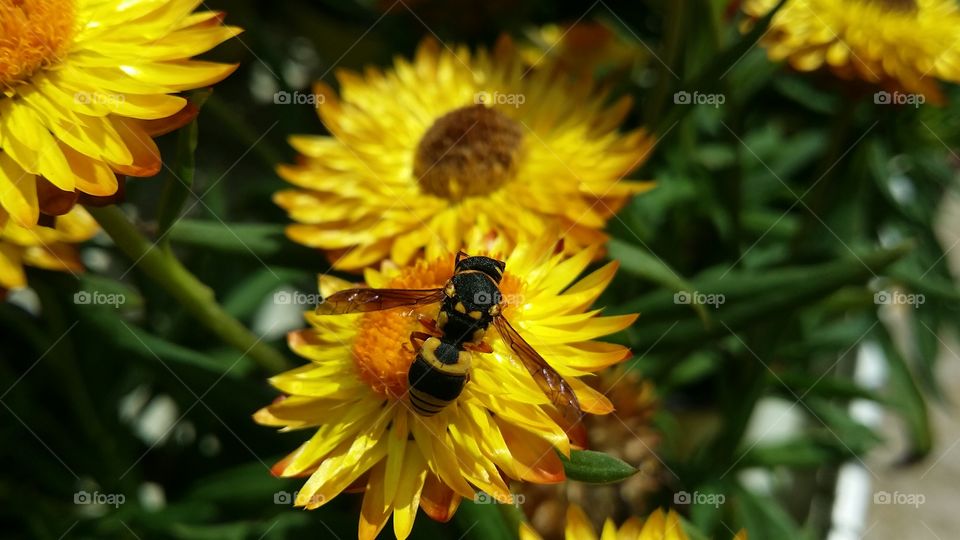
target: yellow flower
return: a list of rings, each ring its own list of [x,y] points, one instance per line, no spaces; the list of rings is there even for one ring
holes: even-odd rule
[[[0,273],[0,291],[24,287],[26,283],[23,265],[45,269],[75,272],[82,272],[83,268],[76,250],[71,244],[85,241],[95,235],[99,229],[92,217],[81,207],[74,207],[68,214],[58,217],[54,228],[35,226],[27,228],[10,221],[3,225],[3,216],[0,216]]]
[[[621,135],[616,129],[631,108],[627,97],[607,106],[607,97],[589,79],[574,83],[557,70],[528,68],[510,41],[503,38],[492,53],[482,49],[474,54],[462,46],[452,50],[431,40],[423,41],[412,62],[398,58],[391,70],[367,69],[363,75],[345,71],[337,72],[342,99],[323,83],[316,85],[319,116],[332,136],[294,136],[290,143],[304,156],[298,164],[278,167],[279,175],[299,188],[278,192],[273,199],[298,223],[288,227],[287,234],[295,242],[331,251],[335,269],[358,269],[388,258],[405,265],[425,247],[440,245],[444,251],[427,251],[427,257],[461,248],[463,240],[478,231],[504,237],[511,246],[522,236],[539,236],[552,226],[562,230],[568,254],[606,240],[600,228],[633,194],[650,189],[651,183],[619,181],[645,160],[653,140],[640,130]]]
[[[622,74],[646,57],[642,49],[632,45],[622,38],[608,25],[598,22],[581,20],[571,25],[549,24],[529,29],[524,33],[528,43],[522,44],[520,49],[525,63],[532,66],[539,66],[554,63],[565,72],[585,77],[590,77],[599,70]]]
[[[672,510],[665,513],[662,509],[658,509],[647,517],[645,521],[632,516],[618,529],[609,517],[605,522],[599,540],[688,540],[689,538],[684,531],[678,514]],[[566,531],[565,536],[566,540],[597,540],[598,536],[581,508],[572,504],[567,511]],[[520,529],[520,540],[541,540],[540,535],[531,527],[523,522]],[[734,536],[734,540],[747,540],[747,533],[743,529]]]
[[[516,360],[492,328],[487,340],[494,350],[489,354],[475,353],[469,381],[454,402],[432,417],[416,415],[407,400],[407,374],[415,355],[408,344],[411,332],[424,330],[418,315],[436,318],[439,309],[436,304],[417,309],[405,308],[359,314],[328,316],[306,314],[311,327],[288,335],[289,346],[312,363],[272,378],[270,382],[287,396],[254,414],[257,423],[289,429],[317,429],[312,437],[274,467],[276,476],[309,476],[294,502],[312,510],[349,488],[365,490],[360,519],[359,538],[374,538],[392,514],[394,531],[401,540],[409,535],[418,505],[435,520],[446,521],[453,515],[462,497],[474,498],[478,489],[499,501],[512,501],[507,479],[541,483],[558,483],[566,478],[556,450],[568,455],[572,441],[552,416],[556,411],[523,366]],[[536,244],[522,244],[510,252],[501,284],[507,319],[569,383],[586,413],[605,414],[613,411],[609,401],[580,378],[628,358],[626,347],[592,340],[628,327],[635,319],[635,315],[603,316],[589,307],[611,280],[618,264],[612,262],[576,282],[597,252],[591,247],[570,258],[555,252],[552,242],[541,241]],[[364,279],[371,288],[440,288],[452,274],[454,257],[449,254],[400,268],[386,263],[380,271],[367,269]],[[350,285],[340,279],[320,277],[321,292],[327,296]]]
[[[162,167],[159,152],[151,137],[175,128],[190,118],[186,99],[171,94],[216,83],[233,71],[237,66],[189,59],[240,33],[238,28],[221,26],[221,12],[192,12],[199,2],[190,0],[0,0],[0,209],[25,227],[37,224],[39,211],[59,215],[71,206],[79,193],[95,196],[112,196],[118,189],[117,175],[152,176]]]
[[[787,60],[792,67],[801,71],[810,71],[825,67],[844,79],[860,79],[893,90],[924,94],[928,100],[935,102],[943,101],[936,79],[960,83],[960,48],[955,47],[960,26],[960,9],[954,0],[789,0],[774,16],[763,41],[772,60]],[[753,18],[760,18],[777,4],[777,0],[747,0],[744,4],[744,11]]]

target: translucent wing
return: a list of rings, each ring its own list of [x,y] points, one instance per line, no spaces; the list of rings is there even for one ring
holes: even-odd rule
[[[406,306],[422,306],[438,302],[444,298],[444,289],[384,289],[358,288],[340,291],[326,298],[316,309],[316,313],[320,315],[328,315],[377,311]]]
[[[495,324],[501,337],[521,361],[541,389],[560,413],[565,423],[565,429],[575,444],[585,448],[585,431],[581,420],[583,415],[577,397],[570,386],[543,358],[510,324],[504,316],[495,318]]]

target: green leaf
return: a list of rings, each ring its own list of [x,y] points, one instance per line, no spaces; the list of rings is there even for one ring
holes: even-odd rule
[[[461,534],[461,538],[469,538],[497,540],[513,540],[517,537],[518,531],[510,528],[498,508],[499,504],[480,503],[464,500],[460,505],[454,516],[454,521]]]
[[[231,378],[241,377],[253,368],[250,358],[243,356],[234,362],[219,361],[207,355],[165,340],[121,319],[114,308],[107,306],[80,306],[91,311],[91,315],[84,320],[95,327],[100,334],[106,337],[116,350],[131,353],[152,362],[158,358],[162,361],[198,368]],[[238,351],[232,351],[234,355],[240,355]]]
[[[674,293],[683,291],[689,293],[696,289],[663,261],[645,249],[630,244],[624,241],[616,239],[610,239],[607,246],[611,257],[620,261],[623,270],[637,276],[651,281],[664,287]],[[705,322],[709,319],[705,308],[702,304],[689,304]]]
[[[879,324],[875,333],[883,350],[889,372],[887,387],[889,392],[888,401],[904,418],[911,445],[906,456],[902,459],[907,463],[912,463],[920,460],[930,453],[932,446],[932,438],[928,407],[924,398],[907,363],[883,326]]]
[[[874,391],[859,385],[853,381],[839,376],[824,376],[803,372],[789,372],[776,375],[770,374],[770,386],[776,388],[782,384],[786,385],[793,394],[788,393],[783,396],[789,399],[795,395],[806,395],[830,398],[850,399],[855,398],[865,399],[881,403],[887,402],[885,398]]]
[[[169,238],[172,242],[229,254],[255,257],[262,262],[309,268],[313,271],[322,272],[329,268],[329,263],[323,254],[319,251],[296,244],[286,238],[284,234],[285,225],[268,223],[227,223],[212,221],[182,219],[171,227]]]
[[[758,445],[749,449],[737,465],[738,468],[762,467],[767,468],[780,467],[784,466],[798,468],[818,468],[828,463],[836,463],[848,460],[848,456],[838,453],[836,449],[811,438],[805,438],[770,444]]]
[[[805,400],[809,413],[815,417],[815,426],[825,428],[827,432],[822,434],[823,441],[830,445],[837,445],[839,450],[853,455],[860,456],[864,454],[877,444],[881,442],[881,438],[870,428],[851,417],[847,408],[820,398]]]
[[[586,450],[573,450],[569,459],[560,454],[560,458],[562,462],[568,479],[587,483],[602,484],[619,482],[635,474],[638,470],[620,459],[601,452]]]
[[[811,304],[846,286],[859,283],[863,284],[907,252],[906,246],[888,250],[881,250],[858,257],[817,265],[767,270],[763,272],[733,272],[718,278],[698,278],[693,280],[694,291],[724,294],[724,301],[711,316],[716,324],[707,327],[689,316],[685,306],[676,304],[672,294],[664,291],[654,292],[619,307],[622,311],[638,311],[643,313],[643,324],[632,327],[630,335],[632,347],[640,349],[656,344],[660,346],[692,347],[711,337],[720,336],[771,316],[786,313]]]
[[[741,522],[751,538],[789,540],[803,540],[812,537],[800,529],[782,507],[774,502],[769,495],[759,496],[743,488],[736,488],[736,508]]]

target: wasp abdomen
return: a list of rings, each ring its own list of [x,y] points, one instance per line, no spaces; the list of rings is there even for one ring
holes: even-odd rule
[[[470,353],[459,349],[434,337],[427,339],[408,371],[409,392],[411,405],[418,414],[425,416],[431,416],[439,412],[459,397],[467,381],[470,361]]]

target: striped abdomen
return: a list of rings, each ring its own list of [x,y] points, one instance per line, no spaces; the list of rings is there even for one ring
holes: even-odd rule
[[[408,372],[410,403],[416,413],[425,416],[431,416],[439,412],[459,397],[469,377],[470,353],[443,342],[439,338],[431,337],[426,340],[411,366]]]

